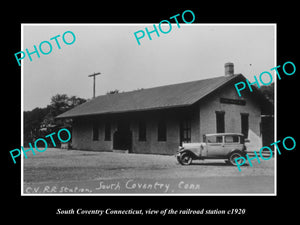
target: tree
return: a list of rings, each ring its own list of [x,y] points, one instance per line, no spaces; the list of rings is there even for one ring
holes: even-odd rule
[[[261,88],[259,89],[264,96],[272,103],[274,103],[274,83],[269,84],[271,85],[265,85],[261,86]]]
[[[57,94],[51,97],[50,105],[44,108],[36,108],[31,111],[24,111],[24,145],[28,144],[28,142],[34,142],[36,138],[49,134],[56,131],[61,127],[67,127],[72,128],[72,119],[66,120],[55,120],[55,117],[62,113],[63,113],[85,102],[85,99],[74,96],[69,97],[65,94]]]
[[[117,89],[109,91],[105,94],[115,94],[119,93],[119,90]]]
[[[83,98],[79,98],[75,96],[68,97],[66,94],[57,94],[51,98],[51,100],[50,105],[47,106],[50,110],[48,114],[44,117],[44,119],[42,123],[43,127],[47,127],[50,128],[59,125],[70,125],[71,121],[72,120],[63,120],[65,121],[59,120],[55,120],[55,117],[79,105],[87,101]]]
[[[82,98],[79,98],[75,96],[68,97],[66,94],[57,94],[51,98],[51,101],[49,106],[47,107],[50,107],[50,115],[51,117],[55,117],[81,104],[85,102],[86,102],[86,100]]]
[[[40,135],[40,127],[41,123],[46,115],[49,113],[49,108],[38,108],[38,107],[30,111],[25,111],[24,114],[24,145],[27,146],[30,141],[39,137]]]

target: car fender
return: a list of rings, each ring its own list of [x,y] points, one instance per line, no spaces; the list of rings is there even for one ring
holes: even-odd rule
[[[191,155],[193,159],[198,158],[198,156],[192,151],[188,149],[182,149],[180,152],[180,154],[182,154],[186,152]]]
[[[232,153],[236,152],[240,153],[243,157],[245,157],[245,153],[241,150],[237,149],[232,149],[227,155],[227,159]]]

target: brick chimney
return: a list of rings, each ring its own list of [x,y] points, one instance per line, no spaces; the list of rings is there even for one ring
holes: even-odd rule
[[[225,64],[225,76],[233,76],[234,74],[234,64],[230,62],[226,63]]]

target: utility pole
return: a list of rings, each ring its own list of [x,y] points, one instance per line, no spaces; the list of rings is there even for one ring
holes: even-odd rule
[[[87,76],[89,77],[93,77],[93,98],[95,98],[95,85],[96,81],[95,78],[96,76],[102,74],[100,73],[95,73]]]

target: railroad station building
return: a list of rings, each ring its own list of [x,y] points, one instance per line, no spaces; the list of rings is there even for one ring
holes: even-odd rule
[[[204,134],[230,132],[243,133],[250,142],[246,146],[251,150],[258,150],[264,145],[268,145],[273,142],[274,136],[273,114],[274,110],[273,104],[268,101],[254,85],[253,92],[243,89],[243,96],[239,97],[233,84],[241,81],[246,82],[246,78],[241,74],[234,74],[233,63],[225,63],[225,75],[217,77],[189,82],[119,93],[102,95],[80,105],[58,116],[57,119],[72,118],[73,123],[72,130],[72,149],[104,151],[125,150],[131,153],[165,154],[170,155],[175,153],[179,145],[185,142],[202,142]]]

